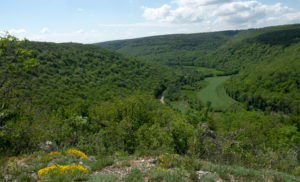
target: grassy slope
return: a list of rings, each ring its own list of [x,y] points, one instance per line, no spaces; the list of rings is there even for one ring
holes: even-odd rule
[[[206,78],[205,81],[209,82],[208,86],[198,92],[198,97],[205,103],[207,103],[209,100],[211,103],[213,108],[219,110],[224,110],[236,102],[226,94],[225,90],[223,85],[225,81],[229,78],[228,76],[225,76],[221,77],[216,77]]]

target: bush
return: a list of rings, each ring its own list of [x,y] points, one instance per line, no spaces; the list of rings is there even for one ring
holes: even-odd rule
[[[91,169],[93,171],[97,170],[101,170],[103,168],[107,166],[113,165],[114,163],[114,159],[107,157],[100,159],[96,161],[92,164]]]
[[[124,181],[127,182],[144,182],[144,179],[142,171],[138,170],[140,169],[134,168],[136,169],[132,169],[131,171],[125,179]]]

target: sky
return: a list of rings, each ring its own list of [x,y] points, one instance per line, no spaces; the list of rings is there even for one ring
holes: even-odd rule
[[[21,39],[25,37],[30,40],[39,41],[93,43],[112,40],[125,39],[165,34],[184,33],[192,33],[255,28],[277,25],[300,23],[300,0],[0,0],[1,9],[0,14],[0,35],[7,31],[11,34]]]

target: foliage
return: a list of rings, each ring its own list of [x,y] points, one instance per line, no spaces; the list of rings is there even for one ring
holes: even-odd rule
[[[182,166],[182,163],[181,162],[178,154],[174,154],[164,153],[166,154],[162,154],[159,158],[159,165],[164,168],[169,168],[180,167],[181,164]]]
[[[93,171],[97,170],[101,170],[103,168],[107,166],[110,166],[114,164],[114,159],[113,159],[109,157],[105,157],[103,158],[102,158],[96,161],[92,164],[91,169]]]
[[[132,169],[128,176],[126,177],[124,181],[127,182],[144,182],[144,179],[142,171],[138,170],[140,169],[134,168],[136,169]]]
[[[72,175],[75,171],[79,171],[83,173],[88,173],[88,170],[82,166],[80,165],[54,165],[41,169],[37,172],[39,177],[42,178],[47,175],[53,175],[53,174],[57,175],[67,173],[72,173]]]
[[[67,151],[64,153],[69,154],[81,157],[86,158],[88,158],[86,154],[81,151],[74,149],[67,149],[69,150],[65,150]]]
[[[7,75],[31,87],[11,87],[10,94],[17,96],[0,102],[6,102],[5,110],[1,110],[0,152],[6,155],[26,154],[37,151],[40,143],[51,140],[57,144],[61,149],[76,148],[83,153],[76,151],[82,158],[64,153],[39,154],[27,161],[33,168],[24,170],[19,164],[21,160],[12,161],[4,165],[4,169],[13,175],[14,179],[28,177],[19,175],[44,168],[51,164],[56,164],[62,166],[82,163],[89,171],[98,170],[113,163],[112,159],[100,158],[97,162],[91,158],[84,158],[85,154],[102,156],[123,154],[154,156],[167,152],[171,155],[162,157],[161,166],[152,178],[186,181],[190,174],[195,180],[199,171],[206,166],[193,161],[191,156],[223,165],[221,168],[210,165],[209,170],[218,173],[218,177],[228,180],[231,174],[240,179],[268,180],[264,175],[272,179],[293,179],[277,173],[266,175],[252,169],[271,169],[297,174],[300,159],[299,152],[299,115],[297,111],[298,95],[298,67],[299,45],[296,33],[282,44],[266,41],[270,36],[263,34],[287,28],[293,32],[298,30],[297,25],[293,28],[288,27],[195,35],[199,43],[191,41],[193,35],[174,50],[186,47],[188,53],[193,45],[185,44],[190,41],[200,49],[207,43],[211,45],[205,51],[196,54],[180,66],[171,68],[135,58],[131,58],[96,46],[69,43],[61,44],[33,42],[18,45],[21,49],[34,50],[29,56],[39,60],[39,64],[32,67],[28,70],[23,69],[5,74],[6,64],[0,64],[1,75]],[[222,86],[224,76],[203,80],[213,75],[237,73],[237,69],[239,74],[230,76],[225,85],[226,91],[234,98],[246,103],[245,109],[232,107],[216,114],[212,108],[217,103],[223,107],[228,106],[215,96],[219,94],[228,99]],[[215,97],[204,103],[197,99],[196,93],[207,85],[211,79],[216,79],[207,96],[214,92]],[[49,177],[55,181],[68,181],[88,178],[85,173],[75,172],[74,174],[56,175]],[[168,105],[177,105],[186,108],[184,113],[178,112]],[[252,168],[251,171],[229,166],[237,165]],[[199,68],[199,66],[211,66],[223,71]],[[167,104],[161,104],[157,98],[165,96]],[[172,153],[186,155],[188,159],[177,157]],[[142,175],[138,172],[133,172],[132,178]],[[212,174],[202,178],[215,179]],[[143,44],[151,39],[139,39]],[[253,106],[264,111],[254,111]],[[169,39],[176,42],[170,35],[165,41]],[[21,98],[17,93],[25,93]],[[244,35],[245,31],[252,35]],[[193,60],[196,64],[189,64]],[[282,116],[278,111],[283,111]]]
[[[299,101],[299,77],[299,55],[300,27],[298,23],[294,25],[279,26],[257,29],[253,29],[238,31],[232,31],[179,35],[168,35],[116,41],[100,43],[96,44],[119,52],[127,55],[139,57],[147,60],[177,67],[182,70],[189,69],[192,67],[203,67],[215,68],[224,71],[216,74],[219,76],[237,74],[230,79],[226,85],[226,91],[235,99],[253,106],[256,108],[269,111],[300,114]],[[179,98],[180,93],[172,91],[171,101]]]

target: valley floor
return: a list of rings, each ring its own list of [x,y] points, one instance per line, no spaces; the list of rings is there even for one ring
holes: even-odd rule
[[[198,92],[197,95],[203,102],[204,103],[210,102],[212,107],[215,109],[219,110],[223,110],[229,107],[235,103],[237,102],[234,100],[229,96],[227,94],[224,88],[224,82],[230,77],[228,76],[223,76],[221,77],[214,77],[206,78],[205,81],[207,81],[209,84],[203,89]]]

